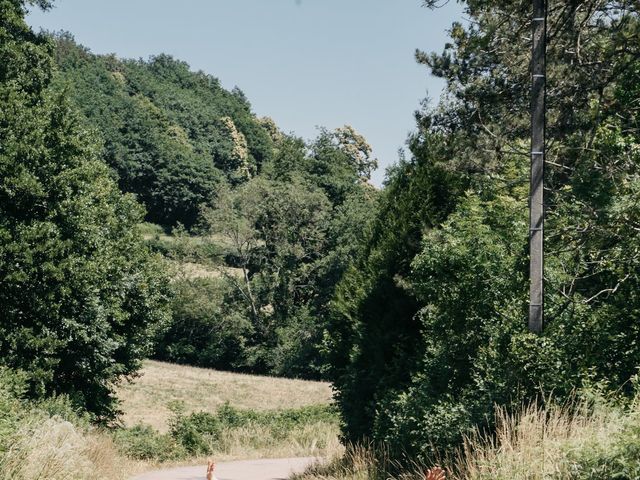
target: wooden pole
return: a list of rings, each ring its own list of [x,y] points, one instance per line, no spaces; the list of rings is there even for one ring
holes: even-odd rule
[[[532,28],[533,32],[532,59],[531,118],[532,127],[531,132],[531,163],[530,198],[530,285],[529,328],[532,332],[542,333],[544,323],[544,294],[543,285],[544,263],[543,249],[544,239],[544,168],[545,146],[545,126],[546,64],[545,60],[546,48],[546,0],[533,0],[533,15]]]

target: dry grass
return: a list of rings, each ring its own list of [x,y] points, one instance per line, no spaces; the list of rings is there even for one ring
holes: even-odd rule
[[[342,452],[343,448],[339,440],[339,428],[337,424],[315,423],[302,426],[288,434],[286,438],[279,440],[274,440],[269,429],[262,427],[255,428],[229,429],[221,435],[222,440],[216,447],[216,457],[223,459],[311,457],[327,458]]]
[[[36,479],[59,480],[124,480],[133,468],[133,464],[118,455],[109,436],[98,432],[92,433],[82,432],[68,422],[56,417],[50,418],[33,417],[23,424],[19,430],[13,435],[11,448],[0,457],[0,480],[32,480]]]
[[[167,421],[171,414],[166,404],[175,401],[183,401],[187,412],[200,411],[214,412],[220,405],[228,402],[234,407],[243,409],[266,410],[293,408],[310,405],[329,404],[333,395],[329,383],[246,375],[178,365],[154,361],[146,361],[139,377],[131,384],[123,385],[118,392],[124,412],[123,420],[127,427],[139,423],[149,424],[160,431],[167,431]]]
[[[378,478],[382,475],[383,468],[379,468],[380,456],[374,453],[374,449],[369,446],[353,446],[335,455],[324,461],[319,461],[314,465],[307,469],[304,473],[292,476],[291,480],[372,480]]]
[[[190,280],[202,278],[209,279],[213,279],[224,278],[228,276],[242,279],[244,277],[242,269],[224,266],[205,265],[200,263],[190,262],[180,262],[171,260],[167,260],[167,262],[175,273],[176,279],[185,279]]]
[[[630,459],[639,449],[640,438],[637,433],[629,434],[628,426],[640,424],[640,403],[637,398],[629,409],[608,402],[600,398],[588,401],[572,401],[562,405],[547,402],[545,406],[533,404],[514,414],[509,414],[503,409],[496,409],[497,428],[493,435],[478,432],[466,438],[463,448],[453,458],[443,459],[440,463],[448,467],[447,480],[560,480],[626,478],[640,478],[640,461],[637,457]],[[392,478],[387,472],[390,465],[385,454],[374,454],[372,448],[359,447],[349,449],[346,454],[327,462],[317,464],[292,480],[371,480],[375,479],[424,480],[424,471],[431,466],[417,464]],[[618,441],[626,430],[629,443],[635,446],[627,451],[627,471],[633,474],[612,475],[604,463],[598,464],[596,459],[604,459],[614,451],[621,452]]]
[[[514,415],[510,415],[499,409],[496,414],[498,423],[497,431],[494,437],[477,433],[466,440],[464,450],[455,463],[456,479],[465,480],[538,480],[548,479],[567,480],[576,478],[576,466],[572,459],[575,453],[599,450],[605,451],[611,448],[616,437],[630,417],[624,410],[612,407],[604,403],[593,406],[581,401],[562,406],[551,404],[545,407],[533,405]]]

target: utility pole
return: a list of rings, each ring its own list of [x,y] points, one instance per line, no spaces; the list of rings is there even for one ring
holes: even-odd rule
[[[544,240],[544,183],[545,137],[546,56],[546,0],[533,0],[532,37],[532,49],[531,118],[531,156],[530,205],[530,298],[528,326],[531,331],[538,333],[542,332],[544,323],[544,295],[543,284],[544,262],[543,250]]]

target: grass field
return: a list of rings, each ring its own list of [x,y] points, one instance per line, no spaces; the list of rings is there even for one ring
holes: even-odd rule
[[[175,273],[175,278],[190,280],[202,278],[209,279],[213,278],[215,279],[229,276],[241,279],[243,278],[243,272],[241,268],[236,268],[224,266],[214,266],[201,264],[194,262],[188,262],[167,260],[169,265]]]
[[[133,383],[123,385],[117,394],[122,401],[123,419],[125,425],[130,426],[140,423],[148,424],[162,432],[166,431],[171,413],[167,406],[171,401],[183,401],[187,412],[202,411],[214,411],[223,404],[228,403],[236,408],[262,411],[295,408],[312,405],[330,404],[332,395],[330,383],[286,379],[239,374],[178,365],[154,361],[146,361],[140,375]]]

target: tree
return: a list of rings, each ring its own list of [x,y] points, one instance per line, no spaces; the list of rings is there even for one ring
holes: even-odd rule
[[[338,147],[349,157],[350,162],[359,178],[363,181],[369,181],[371,174],[378,166],[377,159],[371,157],[372,153],[372,149],[363,136],[356,132],[354,128],[350,125],[346,125],[336,129],[333,134],[337,142]]]
[[[259,172],[272,156],[273,144],[270,134],[250,110],[250,106],[242,93],[224,91],[217,79],[202,72],[191,72],[187,64],[164,54],[152,57],[146,61],[121,60],[112,55],[95,55],[75,42],[71,34],[61,33],[54,36],[56,61],[61,71],[57,82],[67,87],[71,98],[86,117],[88,125],[97,126],[98,133],[104,141],[103,159],[117,174],[122,191],[134,193],[147,209],[147,220],[169,228],[181,223],[188,228],[193,227],[202,204],[212,201],[224,183],[241,184]]]
[[[112,389],[120,380],[135,373],[150,346],[150,332],[165,320],[168,285],[160,264],[147,250],[136,227],[143,217],[143,210],[130,195],[122,195],[111,178],[108,168],[98,159],[100,150],[94,138],[84,129],[62,92],[50,86],[54,74],[51,42],[43,36],[34,34],[24,22],[21,2],[2,0],[0,6],[0,177],[0,363],[24,371],[28,379],[31,397],[40,397],[52,394],[69,394],[75,402],[101,418],[111,417],[117,411]]]
[[[305,163],[304,171],[306,176],[313,182],[324,190],[333,204],[341,204],[359,184],[368,181],[372,171],[377,165],[377,160],[371,157],[371,148],[363,137],[350,126],[345,126],[334,131],[321,129],[319,135],[309,148],[311,153]]]
[[[470,0],[465,2],[469,25],[453,24],[452,39],[442,54],[417,53],[417,59],[447,81],[447,95],[438,106],[417,112],[418,131],[410,140],[412,158],[390,171],[377,220],[360,257],[338,287],[328,336],[333,373],[348,440],[370,439],[388,442],[395,455],[432,456],[431,444],[448,450],[458,445],[464,433],[487,422],[496,403],[509,409],[531,400],[542,390],[561,398],[594,381],[624,391],[640,363],[638,304],[638,213],[636,206],[638,151],[639,13],[637,1],[559,1],[550,6],[547,74],[549,83],[548,232],[546,257],[548,326],[543,336],[532,335],[526,330],[527,234],[523,219],[526,209],[529,119],[529,1],[497,2]]]
[[[235,190],[221,194],[213,208],[205,210],[203,217],[211,234],[223,237],[230,247],[234,264],[242,270],[241,276],[221,270],[237,293],[253,326],[254,334],[247,357],[254,371],[284,374],[307,375],[311,372],[310,364],[291,358],[310,336],[318,336],[318,325],[310,319],[306,309],[317,293],[318,263],[326,249],[326,231],[330,205],[322,191],[295,181],[287,184],[256,178]],[[316,348],[319,342],[307,342],[308,348]]]

